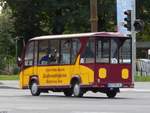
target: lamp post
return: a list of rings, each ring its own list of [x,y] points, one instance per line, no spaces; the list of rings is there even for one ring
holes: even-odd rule
[[[23,37],[21,36],[16,36],[15,41],[15,48],[16,50],[15,55],[17,61],[18,53],[18,40],[23,39]],[[24,44],[24,39],[23,41],[23,46]]]
[[[91,18],[90,16],[91,26],[91,32],[97,32],[98,30],[98,22],[97,9],[97,0],[90,0],[90,12]]]
[[[17,60],[18,48],[18,42],[19,38],[20,37],[16,36],[15,41],[16,45],[15,43],[16,48],[15,46],[16,52],[15,51],[16,60]]]

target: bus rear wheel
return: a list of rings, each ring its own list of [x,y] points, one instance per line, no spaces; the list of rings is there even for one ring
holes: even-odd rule
[[[41,92],[40,91],[39,86],[38,88],[38,83],[36,81],[32,81],[31,83],[30,90],[32,95],[35,96],[39,96]]]
[[[84,93],[83,92],[80,86],[79,82],[75,82],[73,85],[73,89],[72,89],[73,91],[73,95],[76,97],[82,97]]]
[[[114,97],[118,94],[117,93],[116,91],[108,91],[106,94],[108,98],[116,98]]]

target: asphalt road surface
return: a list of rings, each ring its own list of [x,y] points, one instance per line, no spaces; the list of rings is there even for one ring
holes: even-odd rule
[[[121,90],[121,94],[120,92],[115,99],[108,99],[105,94],[99,93],[95,93],[89,92],[85,94],[83,98],[67,97],[64,96],[63,93],[53,93],[51,92],[47,94],[41,94],[41,96],[37,97],[32,97],[29,90],[24,90],[12,88],[0,88],[0,113],[150,113],[150,85],[144,86],[144,84],[140,83],[138,87],[140,88]],[[146,89],[143,88],[147,87],[146,88]]]

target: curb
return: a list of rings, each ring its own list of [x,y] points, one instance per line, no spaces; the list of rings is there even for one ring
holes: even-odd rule
[[[0,85],[3,85],[2,81],[1,83],[0,81]]]
[[[0,89],[20,89],[17,87],[5,86],[0,86]]]

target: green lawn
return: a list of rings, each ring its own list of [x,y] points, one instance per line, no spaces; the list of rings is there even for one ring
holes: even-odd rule
[[[150,82],[150,76],[135,76],[135,81],[140,82]]]
[[[0,75],[0,80],[18,80],[19,78],[19,76],[17,75]]]

